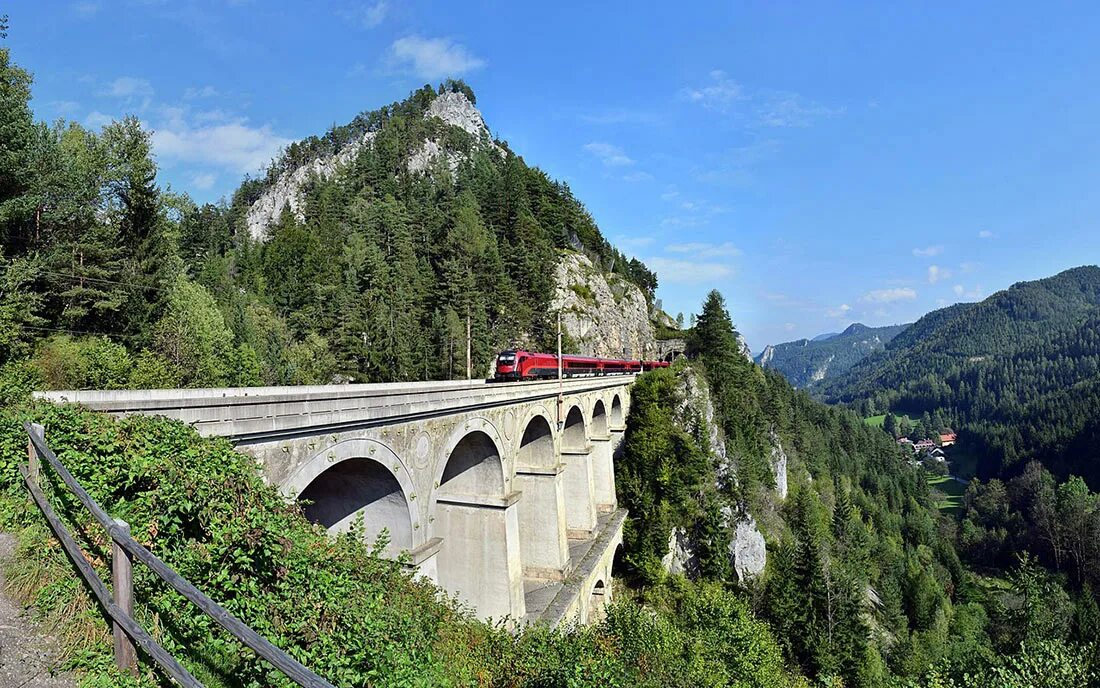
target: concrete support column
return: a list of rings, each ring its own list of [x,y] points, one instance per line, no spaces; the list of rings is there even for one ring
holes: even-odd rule
[[[591,457],[595,500],[598,513],[609,513],[617,508],[612,443],[612,437],[608,435],[603,437],[595,436],[591,438],[592,446],[592,453]]]
[[[406,566],[414,572],[416,576],[424,578],[438,585],[439,583],[437,558],[442,545],[442,537],[433,537],[426,543],[409,551],[409,559]]]
[[[586,539],[593,535],[597,521],[596,506],[590,446],[582,449],[562,449],[562,459],[565,466],[564,478],[565,494],[565,506],[568,536],[575,539]]]
[[[518,504],[521,494],[515,491],[503,498],[462,495],[439,495],[436,506],[436,534],[443,539],[437,558],[438,578],[440,586],[474,608],[480,619],[500,619],[508,615],[514,620],[522,620],[526,614],[521,563]]]
[[[609,430],[611,453],[614,458],[618,458],[621,452],[625,433],[625,426],[617,427],[612,426]]]
[[[569,560],[564,479],[565,465],[559,464],[550,468],[517,466],[514,486],[523,493],[518,505],[521,559],[523,577],[563,580]]]

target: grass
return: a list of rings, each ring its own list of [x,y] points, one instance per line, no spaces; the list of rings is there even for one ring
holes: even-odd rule
[[[940,511],[954,515],[961,513],[962,505],[962,497],[966,491],[967,485],[945,475],[928,475],[928,483],[944,497],[936,503]]]
[[[883,427],[886,414],[882,414],[865,418],[864,421],[867,425],[874,427]],[[894,414],[899,422],[904,418],[908,419],[910,425],[915,425],[919,418],[913,418],[903,414],[902,415]]]

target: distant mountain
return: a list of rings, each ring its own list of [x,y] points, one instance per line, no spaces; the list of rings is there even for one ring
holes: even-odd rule
[[[941,418],[959,429],[961,443],[977,460],[976,473],[984,478],[1015,474],[1027,460],[1038,459],[1062,478],[1071,473],[1084,476],[1095,489],[1100,485],[1100,267],[1088,266],[1069,270],[1049,278],[1016,284],[978,303],[959,304],[929,313],[891,341],[884,350],[862,360],[843,375],[827,380],[815,390],[829,401],[853,403],[866,412],[896,411]]]
[[[901,325],[873,328],[855,322],[841,333],[821,334],[811,340],[803,339],[766,347],[756,360],[762,366],[775,369],[782,374],[796,387],[807,387],[827,378],[836,376],[846,371],[865,357],[882,348],[908,326]]]

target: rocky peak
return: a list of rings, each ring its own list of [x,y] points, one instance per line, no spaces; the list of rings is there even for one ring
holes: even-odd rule
[[[249,234],[256,240],[266,240],[270,228],[286,208],[300,220],[304,219],[303,198],[306,187],[312,178],[330,179],[355,159],[364,146],[371,145],[375,136],[374,132],[368,132],[346,144],[334,154],[321,156],[295,168],[284,171],[249,208],[246,219]],[[499,153],[505,152],[493,142],[489,131],[480,112],[464,93],[446,92],[435,97],[424,114],[425,118],[436,117],[471,134],[479,144],[490,146]],[[405,163],[411,173],[427,173],[436,161],[444,160],[453,175],[465,156],[458,152],[446,150],[441,141],[429,139],[413,152]]]
[[[447,92],[436,96],[425,113],[425,117],[437,117],[446,123],[463,129],[479,140],[491,139],[490,133],[479,110],[462,92]]]

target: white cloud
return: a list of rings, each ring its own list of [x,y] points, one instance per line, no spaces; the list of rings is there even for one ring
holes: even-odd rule
[[[974,287],[973,289],[967,290],[960,283],[953,286],[953,291],[957,297],[960,297],[968,299],[982,299],[984,292],[980,285]]]
[[[449,76],[456,76],[485,67],[486,61],[471,54],[465,47],[447,38],[428,38],[412,35],[395,40],[391,46],[391,58],[398,67],[408,69],[418,76],[427,79],[437,79]]]
[[[827,309],[826,314],[828,317],[837,318],[845,317],[851,310],[851,306],[847,304],[842,304],[835,308]]]
[[[912,254],[917,257],[933,257],[943,253],[944,247],[939,245],[934,246],[930,246],[923,248],[915,248],[912,250]]]
[[[796,93],[790,92],[776,92],[760,97],[761,103],[757,108],[758,123],[767,127],[808,127],[815,119],[840,115],[845,113],[845,108],[831,108],[806,99]]]
[[[797,328],[795,323],[788,322],[783,324],[783,329],[787,332],[792,332]]]
[[[904,287],[902,288],[895,288],[872,290],[861,297],[861,301],[873,303],[888,303],[906,300],[913,300],[917,297],[917,293],[913,288]]]
[[[376,2],[366,3],[357,3],[352,7],[340,13],[342,16],[361,25],[364,28],[374,28],[383,22],[388,12],[389,8],[387,0],[377,0]]]
[[[209,84],[200,88],[196,87],[190,87],[185,90],[184,94],[184,98],[188,100],[203,98],[208,98],[217,96],[219,93],[217,89]]]
[[[705,86],[681,88],[680,96],[687,101],[699,104],[705,108],[724,113],[734,112],[736,104],[741,103],[740,114],[750,120],[753,125],[773,128],[808,127],[815,119],[843,114],[845,108],[831,108],[807,99],[796,93],[788,91],[758,91],[750,94],[742,86],[731,79],[721,70],[712,70],[709,74],[709,81]]]
[[[149,81],[141,78],[127,76],[123,76],[116,79],[108,85],[100,94],[120,98],[143,97],[151,97],[154,91]]]
[[[989,230],[982,230],[978,232],[978,238],[983,239],[990,239],[995,238],[995,234]]]
[[[747,99],[741,86],[727,77],[723,70],[713,70],[709,73],[710,83],[704,86],[695,88],[686,88],[681,91],[681,96],[691,102],[700,104],[704,107],[720,111],[726,111],[735,101]]]
[[[721,244],[715,244],[700,242],[688,242],[690,243],[674,244],[666,246],[666,251],[671,253],[690,254],[700,257],[710,258],[711,257],[733,257],[742,255],[741,250],[734,246],[732,242],[725,242]]]
[[[254,172],[264,167],[284,148],[293,140],[275,134],[269,124],[258,127],[249,126],[246,119],[241,118],[231,121],[205,125],[197,125],[186,121],[180,116],[172,116],[162,126],[153,128],[151,139],[154,152],[162,159],[201,163],[240,173]]]
[[[579,114],[578,119],[583,122],[592,124],[603,125],[626,124],[651,125],[660,122],[661,118],[656,113],[624,108],[619,108]]]
[[[191,181],[192,185],[198,189],[205,190],[212,188],[217,179],[216,175],[212,173],[199,173],[192,176]]]
[[[87,18],[93,16],[98,13],[101,7],[98,2],[86,1],[79,2],[75,2],[70,6],[73,13],[77,16],[83,18]]]
[[[660,198],[665,201],[671,201],[675,199],[680,195],[679,191],[674,190],[670,190],[661,194]]]
[[[611,167],[632,165],[635,161],[625,154],[622,149],[617,146],[603,142],[590,142],[582,147],[584,151],[588,152],[596,157],[606,166]]]
[[[661,225],[669,227],[695,227],[707,224],[707,220],[695,217],[676,216],[672,216],[661,219]]]
[[[110,115],[105,114],[99,111],[93,111],[84,118],[84,124],[89,127],[95,129],[99,129],[116,120],[116,118]]]
[[[49,106],[60,115],[65,116],[71,115],[80,109],[80,105],[77,101],[63,100],[50,101]]]
[[[654,178],[652,174],[642,171],[635,171],[623,176],[623,180],[629,182],[635,182],[650,181]]]
[[[656,273],[663,284],[707,284],[730,278],[734,275],[734,271],[730,266],[719,263],[702,263],[695,261],[657,257],[651,257],[644,260],[645,264]]]
[[[646,235],[638,236],[619,235],[613,238],[613,244],[620,247],[627,248],[638,248],[651,245],[655,241],[654,237]]]
[[[927,272],[927,276],[929,284],[934,284],[940,281],[950,279],[952,275],[951,271],[936,265],[929,265]]]

